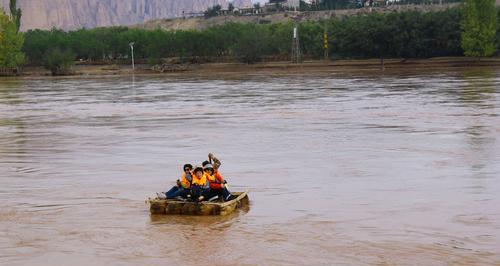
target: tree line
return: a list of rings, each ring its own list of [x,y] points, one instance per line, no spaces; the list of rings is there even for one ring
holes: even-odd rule
[[[162,58],[177,58],[185,62],[213,62],[238,59],[242,62],[251,63],[265,59],[272,60],[286,60],[290,57],[292,42],[293,22],[270,24],[253,24],[229,23],[200,30],[188,30],[168,31],[159,29],[150,30],[122,27],[83,29],[66,32],[58,29],[46,30],[29,30],[28,32],[16,34],[17,30],[15,20],[9,19],[5,14],[0,17],[0,22],[5,25],[0,34],[9,35],[23,53],[2,52],[2,43],[13,44],[0,37],[0,64],[5,56],[12,66],[24,60],[24,54],[28,65],[43,65],[55,72],[70,65],[73,60],[98,61],[129,60],[130,49],[129,42],[135,42],[135,58],[154,64],[159,63]],[[441,56],[459,56],[463,55],[479,57],[493,55],[500,47],[500,33],[498,29],[499,10],[489,8],[492,0],[466,0],[462,8],[455,8],[437,12],[428,12],[410,11],[386,13],[374,13],[315,21],[306,21],[298,24],[301,51],[303,55],[312,58],[322,58],[324,54],[324,32],[328,32],[328,54],[334,58],[423,58]],[[10,55],[16,55],[13,60]]]
[[[186,58],[203,58],[207,60],[215,60],[232,57],[237,58],[244,62],[258,61],[264,57],[286,58],[291,51],[292,35],[294,24],[289,22],[276,24],[250,24],[230,23],[201,30],[189,30],[167,31],[159,29],[149,30],[121,27],[83,29],[67,32],[55,29],[49,31],[39,30],[31,30],[26,33],[23,50],[31,64],[42,65],[45,57],[50,50],[69,51],[78,59],[96,61],[125,58],[130,54],[129,42],[135,42],[135,54],[137,58],[149,59],[152,63],[161,58],[173,57]],[[380,57],[419,58],[441,56],[458,56],[464,54],[461,45],[461,26],[462,12],[456,8],[443,11],[426,13],[415,11],[396,12],[384,14],[379,13],[341,18],[333,18],[322,21],[311,21],[303,22],[298,25],[300,42],[302,53],[313,58],[323,57],[323,32],[329,32],[329,55],[340,58],[367,58]],[[497,34],[496,44],[498,48],[499,42]]]

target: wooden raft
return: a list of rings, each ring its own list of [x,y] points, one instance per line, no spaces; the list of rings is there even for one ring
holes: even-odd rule
[[[233,212],[237,209],[249,205],[248,191],[243,192],[231,192],[236,198],[230,201],[224,202],[196,202],[177,200],[151,199],[149,201],[151,214],[156,215],[227,215]]]

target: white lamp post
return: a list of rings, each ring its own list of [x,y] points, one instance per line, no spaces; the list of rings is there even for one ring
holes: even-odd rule
[[[132,68],[134,72],[135,69],[134,54],[134,46],[135,42],[130,42],[129,45],[131,49],[132,61]]]

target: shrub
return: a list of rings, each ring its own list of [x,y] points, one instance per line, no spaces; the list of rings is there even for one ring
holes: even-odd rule
[[[49,51],[46,55],[44,59],[44,65],[47,69],[51,71],[52,75],[66,75],[71,74],[72,67],[74,63],[75,55],[68,50],[61,51],[60,49],[54,48]]]

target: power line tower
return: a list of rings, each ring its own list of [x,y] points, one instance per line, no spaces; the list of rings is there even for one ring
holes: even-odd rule
[[[298,24],[299,23],[295,22],[293,30],[292,49],[291,57],[292,63],[298,63],[302,62],[302,60],[300,48],[299,35],[298,28]]]

